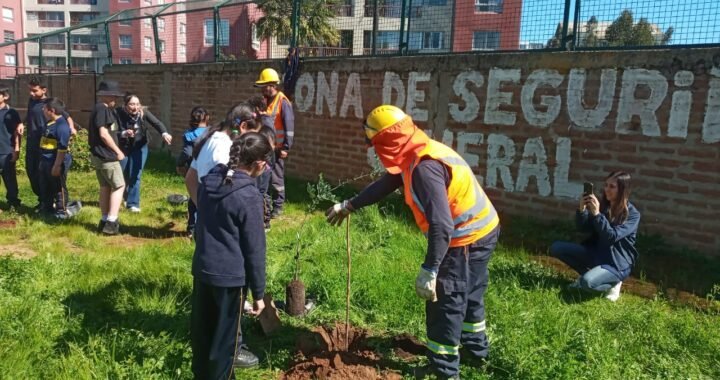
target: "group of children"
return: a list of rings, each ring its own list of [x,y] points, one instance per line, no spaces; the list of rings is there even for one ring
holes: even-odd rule
[[[234,139],[247,132],[256,132],[266,137],[273,148],[267,159],[267,169],[256,178],[256,184],[263,200],[263,219],[265,232],[269,231],[271,218],[272,200],[270,193],[270,185],[272,169],[275,159],[275,130],[264,116],[266,107],[263,97],[254,97],[232,108],[235,109],[241,106],[247,106],[252,110],[254,118],[253,123],[247,123],[241,128],[230,128],[230,140]],[[197,157],[202,137],[210,138],[212,134],[223,128],[224,122],[215,127],[210,128],[210,115],[206,108],[198,105],[191,110],[189,124],[189,128],[183,132],[183,147],[177,159],[176,166],[176,172],[184,178],[192,165],[193,157]],[[187,232],[189,237],[193,237],[197,216],[197,207],[191,196],[188,202]]]
[[[31,78],[28,84],[30,96],[24,124],[17,111],[8,104],[10,93],[8,88],[0,89],[0,119],[2,123],[0,130],[0,168],[5,185],[8,208],[17,209],[22,205],[18,195],[17,172],[16,168],[22,142],[21,137],[26,133],[25,169],[30,181],[32,190],[39,199],[35,211],[61,219],[65,219],[73,215],[79,209],[79,203],[70,204],[66,183],[68,171],[72,163],[72,157],[68,150],[72,136],[76,133],[72,119],[66,111],[63,103],[60,99],[47,97],[47,87],[38,78]]]

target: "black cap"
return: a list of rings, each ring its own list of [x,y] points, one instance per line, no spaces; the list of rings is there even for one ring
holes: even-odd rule
[[[102,81],[99,85],[97,95],[102,96],[124,96],[124,92],[121,91],[117,82],[115,81]]]

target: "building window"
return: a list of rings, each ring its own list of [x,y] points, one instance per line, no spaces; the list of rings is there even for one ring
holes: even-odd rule
[[[47,27],[56,28],[65,26],[64,21],[64,12],[27,12],[27,16],[28,20],[37,20],[37,25],[40,27]]]
[[[484,12],[503,13],[503,0],[475,0],[475,12]]]
[[[152,28],[152,22],[151,18],[144,18],[143,21],[143,26],[146,28]]]
[[[496,31],[473,31],[473,41],[472,50],[498,50],[500,47],[500,32]]]
[[[144,0],[145,5],[150,6],[152,5],[152,0]]]
[[[165,41],[163,40],[159,40],[159,45],[160,53],[164,53],[166,51],[165,47],[166,47]]]
[[[55,4],[60,5],[64,4],[64,0],[37,0],[37,4]]]
[[[164,31],[165,29],[165,20],[161,18],[157,18],[157,23],[159,32],[160,31]]]
[[[408,36],[408,50],[435,50],[444,48],[444,32],[410,32]]]
[[[229,20],[225,19],[220,19],[220,27],[218,32],[219,38],[219,46],[229,46],[229,35],[230,33]],[[214,19],[205,19],[204,26],[204,42],[205,46],[209,46],[214,44]]]
[[[13,54],[5,54],[5,65],[10,66],[16,66],[16,56]]]
[[[9,22],[13,22],[14,20],[14,10],[11,8],[3,7],[2,10],[2,14],[4,21]]]
[[[9,42],[14,40],[15,39],[15,35],[14,31],[10,31],[6,30],[4,32],[4,42]]]
[[[251,24],[251,45],[253,49],[258,50],[260,49],[260,44],[261,42],[257,32],[257,26],[255,23]]]
[[[100,15],[96,12],[70,12],[71,23],[71,27],[72,26],[92,21]]]
[[[184,23],[180,23],[179,26],[179,33],[182,34],[186,34],[186,24]]]
[[[120,58],[119,61],[120,64],[132,64],[132,59],[128,58]]]
[[[183,56],[186,55],[186,44],[180,44],[179,49],[179,54]]]
[[[230,33],[229,20],[225,19],[220,19],[220,26],[218,31],[219,41],[219,46],[229,46],[229,37]],[[205,45],[213,45],[214,39],[214,19],[206,19],[204,24],[205,36]]]
[[[447,4],[447,0],[427,0],[426,5],[433,6],[444,6]]]
[[[123,34],[119,35],[119,47],[122,49],[131,49],[132,47],[132,36],[130,35],[121,35]]]
[[[70,0],[70,4],[91,5],[97,5],[97,0]]]
[[[152,38],[148,37],[144,37],[144,49],[147,51],[152,51]]]
[[[120,26],[132,26],[132,20],[128,19],[122,19],[124,20],[120,20],[119,23]]]

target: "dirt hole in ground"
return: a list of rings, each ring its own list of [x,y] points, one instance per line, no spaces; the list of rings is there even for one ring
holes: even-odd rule
[[[299,337],[297,343],[297,355],[295,364],[281,376],[282,380],[309,380],[313,379],[328,380],[336,379],[371,380],[399,380],[403,377],[398,373],[387,368],[383,363],[382,357],[367,346],[367,331],[353,327],[349,328],[348,340],[345,336],[345,324],[336,323],[334,327],[317,327],[310,333]]]

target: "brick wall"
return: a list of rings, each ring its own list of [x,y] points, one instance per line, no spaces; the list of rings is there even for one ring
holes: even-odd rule
[[[417,124],[459,151],[475,170],[479,180],[501,212],[507,215],[529,215],[544,219],[571,217],[584,181],[593,181],[599,193],[604,175],[613,170],[625,170],[632,175],[635,190],[631,199],[642,212],[641,231],[660,234],[668,241],[699,249],[710,255],[720,256],[720,53],[720,49],[691,49],[683,50],[462,55],[425,57],[306,61],[293,98],[296,111],[296,139],[287,168],[291,176],[313,179],[321,172],[331,179],[344,179],[371,170],[360,127],[363,116],[380,103],[396,103],[415,117]],[[170,124],[176,137],[186,127],[190,107],[200,104],[209,107],[216,121],[232,104],[258,93],[252,84],[265,62],[227,64],[114,67],[106,69],[106,77],[119,80],[124,88],[137,92],[143,102]]]

